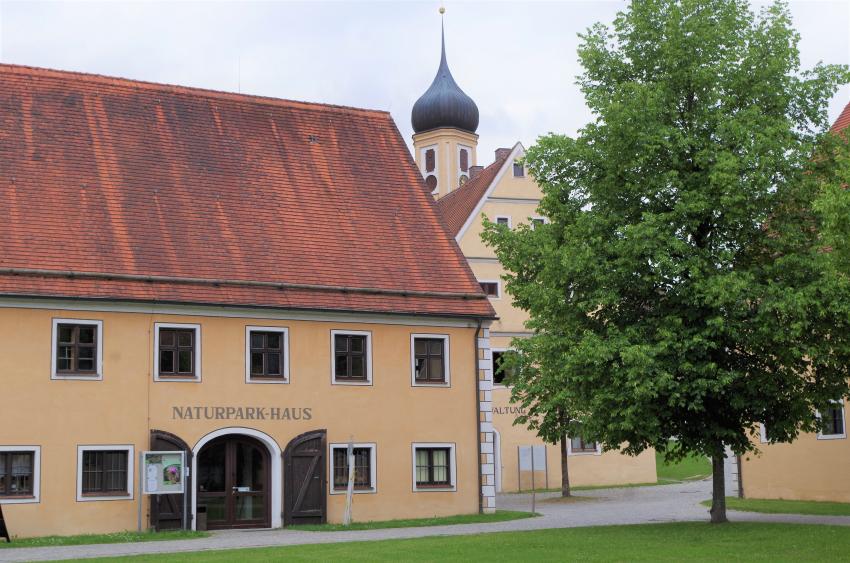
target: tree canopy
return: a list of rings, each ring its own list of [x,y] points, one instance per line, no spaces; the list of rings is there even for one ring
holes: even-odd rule
[[[758,423],[766,424],[771,441],[786,441],[818,428],[817,409],[847,395],[850,372],[850,282],[834,272],[822,229],[835,205],[814,203],[836,180],[840,157],[814,158],[827,140],[827,102],[849,75],[845,67],[821,64],[805,72],[800,67],[798,40],[786,4],[779,2],[755,14],[744,0],[634,0],[609,28],[598,23],[583,35],[579,55],[584,71],[578,82],[595,119],[575,136],[548,135],[529,149],[525,162],[544,192],[540,209],[550,220],[549,224],[511,230],[490,223],[484,235],[507,270],[506,287],[516,304],[530,313],[533,337],[516,341],[513,399],[531,408],[525,422],[545,435],[556,409],[574,414],[573,430],[632,455],[654,447],[671,459],[696,452],[712,457],[717,472],[725,444],[739,455],[753,450]],[[716,481],[712,520],[726,520]]]

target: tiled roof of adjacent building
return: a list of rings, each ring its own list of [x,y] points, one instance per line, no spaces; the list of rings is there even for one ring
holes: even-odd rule
[[[437,202],[437,208],[452,236],[456,237],[482,198],[509,156],[511,151],[504,151],[501,156],[461,187],[441,198]]]
[[[0,65],[0,294],[7,295],[216,304],[304,309],[491,317],[495,314],[454,241],[444,231],[430,196],[389,113],[267,98],[10,65]]]
[[[850,126],[850,103],[848,103],[843,110],[832,126],[831,131],[839,131],[844,129]]]

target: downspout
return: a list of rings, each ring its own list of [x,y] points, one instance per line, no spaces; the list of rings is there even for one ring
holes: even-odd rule
[[[479,514],[483,513],[483,498],[482,491],[483,483],[482,479],[481,442],[481,408],[479,376],[480,372],[480,362],[479,355],[480,351],[479,344],[479,337],[482,325],[480,318],[477,322],[477,326],[474,339],[474,354],[475,361],[474,384],[474,388],[476,399],[476,425],[477,431],[476,435],[477,439],[477,451],[476,455],[478,468],[478,500]]]

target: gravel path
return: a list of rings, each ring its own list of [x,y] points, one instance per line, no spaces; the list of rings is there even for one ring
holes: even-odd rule
[[[537,494],[537,510],[543,517],[495,523],[338,532],[315,532],[280,530],[234,531],[215,532],[210,538],[134,543],[34,548],[0,549],[0,562],[36,561],[212,550],[410,538],[446,535],[462,535],[492,532],[605,525],[692,521],[708,521],[707,508],[698,504],[710,497],[710,483],[705,481],[673,485],[595,490],[579,492],[575,495],[588,500],[560,501],[557,493]],[[850,517],[828,517],[729,512],[730,520],[770,522],[836,524],[850,526]],[[497,505],[503,510],[531,510],[531,495],[500,495]]]

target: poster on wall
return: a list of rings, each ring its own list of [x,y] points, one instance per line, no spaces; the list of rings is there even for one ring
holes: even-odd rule
[[[185,452],[179,451],[143,451],[142,493],[150,495],[167,494],[180,494],[184,492],[185,459]]]

